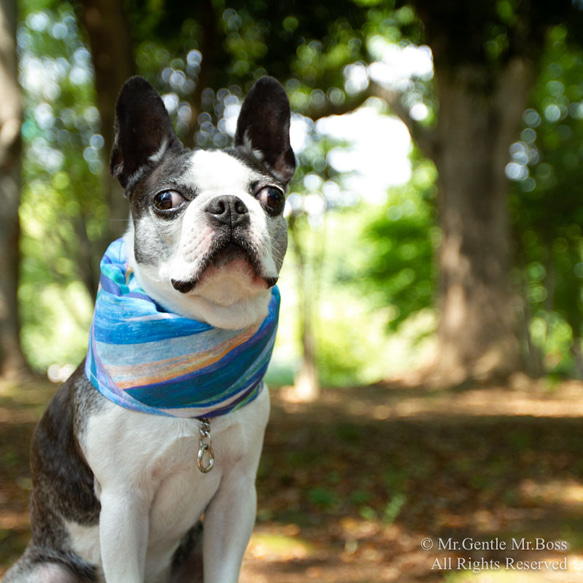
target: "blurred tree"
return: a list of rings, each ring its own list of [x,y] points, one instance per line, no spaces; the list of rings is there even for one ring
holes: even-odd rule
[[[530,3],[522,2],[520,14],[510,2],[490,2],[470,5],[464,2],[450,1],[437,6],[429,2],[418,2],[419,13],[425,25],[428,44],[432,47],[439,103],[439,116],[429,153],[437,167],[439,179],[439,215],[443,238],[439,255],[440,279],[440,315],[435,375],[437,382],[460,382],[473,377],[505,376],[521,368],[515,324],[514,306],[509,276],[510,256],[507,204],[507,185],[504,173],[509,147],[515,137],[534,77],[536,54],[544,39],[544,29],[537,13],[527,15]]]
[[[296,274],[298,301],[299,331],[301,350],[301,363],[294,380],[294,399],[303,402],[312,402],[317,400],[320,395],[320,387],[317,363],[315,329],[315,307],[317,303],[314,299],[315,289],[309,289],[309,283],[314,284],[313,280],[308,281],[309,276],[305,246],[302,237],[301,229],[298,223],[302,214],[292,213],[288,221],[292,251],[296,258]]]
[[[578,13],[570,0],[541,2],[510,0],[476,3],[453,0],[436,3],[429,0],[413,0],[414,5],[423,24],[425,41],[432,48],[438,101],[437,123],[434,129],[415,123],[402,106],[401,96],[390,91],[381,92],[406,122],[418,144],[435,163],[439,177],[439,223],[443,234],[439,256],[439,307],[438,350],[431,378],[438,383],[459,383],[469,378],[488,379],[506,376],[521,369],[514,300],[510,280],[510,234],[507,204],[508,188],[504,171],[508,160],[508,149],[516,137],[542,53],[546,33],[552,23],[573,18]]]
[[[21,349],[19,315],[17,296],[19,280],[20,246],[19,206],[21,179],[21,129],[23,112],[20,87],[18,82],[16,33],[17,25],[17,0],[0,0],[0,7],[0,376],[16,376],[26,368],[26,362]]]
[[[103,199],[101,187],[103,138],[100,133],[90,54],[80,38],[77,20],[70,4],[60,0],[27,0],[21,7],[21,21],[18,32],[20,59],[20,76],[25,102],[25,118],[22,129],[23,143],[23,184],[20,211],[22,219],[22,280],[19,292],[23,319],[22,339],[26,352],[35,368],[42,370],[57,361],[63,364],[82,358],[91,314],[89,301],[97,288],[99,270],[100,246],[105,237],[108,211]]]
[[[512,222],[523,294],[524,317],[523,336],[530,371],[536,374],[555,372],[583,377],[583,358],[581,352],[581,340],[583,321],[583,187],[581,166],[583,155],[583,51],[581,46],[570,41],[566,25],[559,25],[552,30],[547,40],[540,73],[528,108],[523,115],[523,129],[518,140],[511,147],[511,160],[506,169],[507,175],[515,181],[511,199]],[[555,339],[564,322],[571,333],[565,345],[558,345]]]
[[[114,136],[115,105],[120,88],[127,79],[135,73],[135,68],[130,35],[126,14],[122,3],[117,0],[80,0],[79,5],[80,19],[86,31],[94,69],[96,96],[96,104],[99,112],[101,131],[104,141],[103,154],[104,170],[103,174],[104,198],[109,209],[108,228],[100,251],[104,251],[108,242],[121,236],[127,228],[128,206],[117,180],[113,179],[109,171],[109,157],[112,149]]]

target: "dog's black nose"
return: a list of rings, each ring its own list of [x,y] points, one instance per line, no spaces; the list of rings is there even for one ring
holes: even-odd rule
[[[214,198],[207,204],[205,211],[211,220],[221,224],[240,227],[246,226],[250,221],[249,212],[247,207],[243,201],[238,197],[233,195],[222,195]]]

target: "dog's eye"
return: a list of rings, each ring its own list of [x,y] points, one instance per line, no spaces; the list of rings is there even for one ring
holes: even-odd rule
[[[168,211],[173,210],[177,208],[183,204],[185,200],[178,192],[169,190],[161,192],[155,195],[153,202],[155,208],[160,211]]]
[[[285,200],[284,193],[279,188],[271,186],[267,186],[262,188],[261,188],[257,194],[257,198],[270,214],[275,215],[280,214],[284,210]]]

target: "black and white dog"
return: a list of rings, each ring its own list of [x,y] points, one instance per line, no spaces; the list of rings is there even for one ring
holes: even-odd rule
[[[35,431],[32,447],[33,494],[31,507],[32,539],[24,555],[4,576],[4,583],[192,583],[203,579],[207,583],[236,583],[255,518],[256,506],[255,479],[269,411],[269,392],[263,389],[255,399],[239,409],[212,419],[213,470],[204,474],[196,457],[209,452],[201,439],[209,434],[204,420],[145,414],[114,404],[94,388],[82,367],[56,393]],[[129,229],[125,237],[129,266],[143,291],[167,311],[223,329],[239,330],[266,319],[273,286],[277,280],[288,241],[283,213],[285,190],[295,170],[295,160],[289,140],[290,108],[284,89],[276,80],[265,76],[254,85],[241,107],[234,148],[222,151],[185,149],[177,139],[162,100],[148,82],[136,76],[123,86],[117,103],[116,136],[110,167],[129,197],[131,211]]]

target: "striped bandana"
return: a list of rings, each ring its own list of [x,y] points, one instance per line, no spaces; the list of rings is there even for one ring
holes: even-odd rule
[[[90,335],[85,371],[88,378],[101,394],[114,403],[135,411],[160,415],[190,418],[211,418],[238,409],[256,398],[264,386],[263,378],[270,360],[276,335],[280,300],[279,289],[273,287],[268,316],[262,323],[240,330],[222,329],[166,311],[152,300],[138,285],[129,266],[123,237],[110,245],[101,262],[101,278]]]

